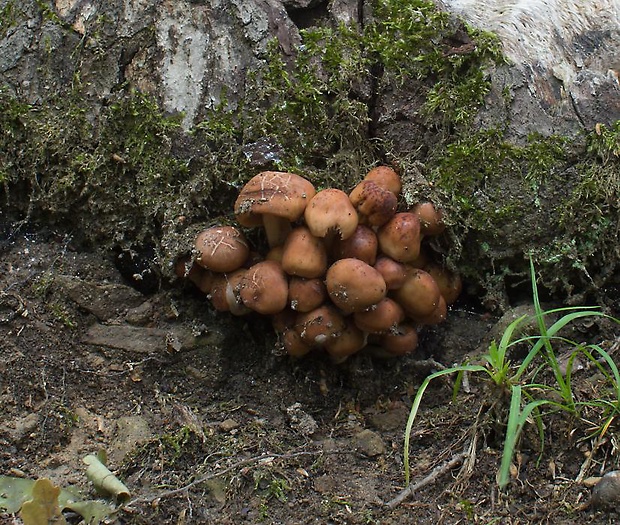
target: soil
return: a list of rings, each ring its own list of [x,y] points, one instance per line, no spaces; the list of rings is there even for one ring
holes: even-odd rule
[[[131,492],[130,499],[108,522],[137,524],[236,523],[310,524],[497,523],[615,524],[617,512],[588,505],[593,477],[618,468],[615,418],[600,441],[588,435],[598,422],[595,411],[582,421],[556,414],[545,419],[545,444],[541,453],[534,425],[526,425],[508,489],[499,491],[496,484],[502,441],[502,403],[487,384],[470,377],[452,401],[453,379],[438,380],[429,387],[411,436],[411,481],[422,485],[401,500],[396,499],[404,488],[403,461],[404,429],[414,393],[430,372],[475,356],[487,345],[499,319],[479,308],[458,302],[443,325],[423,331],[416,355],[387,360],[361,354],[338,366],[319,355],[294,361],[283,355],[269,323],[260,317],[235,317],[213,311],[207,300],[189,285],[175,282],[145,296],[127,283],[109,256],[80,250],[66,236],[38,233],[4,240],[0,265],[0,401],[3,408],[0,423],[0,473],[29,479],[48,478],[60,487],[77,486],[89,499],[97,497],[85,475],[84,456],[105,449],[109,467]],[[572,335],[616,351],[618,332],[601,322],[582,322]],[[600,395],[600,375],[586,367],[573,375],[573,390],[581,397]],[[20,523],[18,516],[0,513],[0,523]],[[78,515],[67,513],[68,523],[80,523]]]

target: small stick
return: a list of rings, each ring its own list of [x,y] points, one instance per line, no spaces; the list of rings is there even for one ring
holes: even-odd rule
[[[221,476],[227,473],[248,465],[259,463],[262,461],[268,461],[278,459],[289,459],[301,456],[307,456],[323,454],[335,454],[343,451],[301,451],[282,454],[270,454],[266,453],[239,461],[232,465],[219,471],[206,474],[183,486],[176,489],[161,492],[151,497],[139,497],[129,501],[125,504],[125,508],[137,503],[152,503],[158,500],[174,496],[186,492],[191,488],[201,484],[207,481]]]
[[[386,504],[392,510],[418,490],[432,483],[440,476],[461,463],[464,459],[466,455],[465,453],[459,453],[452,457],[449,461],[437,466],[423,479],[416,483],[412,483],[404,489],[393,499]]]

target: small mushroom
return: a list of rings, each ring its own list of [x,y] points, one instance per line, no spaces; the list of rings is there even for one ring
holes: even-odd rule
[[[312,345],[305,342],[298,331],[292,328],[290,328],[281,333],[280,338],[282,344],[285,350],[291,357],[299,358],[309,353],[312,349]]]
[[[284,244],[282,254],[282,266],[287,274],[308,278],[316,278],[324,275],[327,268],[327,252],[322,240],[312,234],[310,230],[304,226],[299,226],[291,231]]]
[[[419,256],[421,239],[420,232],[420,223],[418,218],[414,213],[402,212],[396,214],[385,224],[380,228],[377,233],[380,249],[384,254],[399,262],[406,262],[413,261]]]
[[[236,228],[231,226],[214,226],[200,232],[195,239],[195,248],[197,252],[196,263],[206,269],[222,273],[231,272],[241,267],[248,257],[250,252],[248,243],[242,232]]]
[[[446,268],[435,264],[427,264],[424,268],[435,280],[443,297],[448,305],[453,304],[459,296],[462,290],[462,281],[460,277],[457,273],[452,272]]]
[[[291,309],[300,312],[307,312],[313,310],[323,304],[327,298],[327,293],[325,285],[322,279],[318,278],[309,279],[293,276],[289,281],[289,287],[288,302]]]
[[[349,196],[352,203],[358,212],[360,223],[374,227],[378,227],[384,224],[396,213],[397,203],[397,196],[389,190],[381,187],[372,180],[363,180],[353,189]]]
[[[343,240],[336,240],[332,250],[335,259],[350,258],[356,258],[361,260],[370,265],[374,265],[377,257],[378,245],[377,237],[374,231],[367,226],[359,224],[352,236]]]
[[[323,238],[328,237],[337,236],[341,239],[346,239],[353,234],[358,224],[358,215],[347,194],[338,189],[330,188],[319,191],[310,201],[304,212],[304,218],[306,224],[314,236]]]
[[[394,331],[384,334],[380,338],[380,346],[393,356],[402,356],[413,352],[418,347],[418,335],[414,326],[410,323],[401,323]]]
[[[369,171],[365,177],[364,180],[372,181],[381,187],[388,190],[398,197],[402,188],[402,184],[401,179],[397,172],[392,168],[388,166],[377,166]]]
[[[250,312],[250,309],[245,306],[242,301],[239,294],[239,285],[247,270],[240,269],[227,274],[216,274],[208,296],[216,310],[221,311],[228,311],[235,315],[244,315]]]
[[[276,261],[270,260],[265,260],[254,265],[246,271],[239,284],[239,294],[244,305],[252,310],[264,315],[272,315],[280,312],[285,309],[287,304],[288,290],[288,283],[287,278],[280,264]]]
[[[393,290],[401,287],[406,278],[407,272],[405,265],[396,261],[389,257],[383,255],[378,257],[374,265],[374,267],[383,277],[386,283],[388,290]]]
[[[325,344],[325,349],[334,363],[342,363],[350,356],[356,353],[366,346],[367,337],[365,333],[356,326],[350,318],[345,319],[346,326],[342,332],[336,336],[329,339]]]
[[[371,266],[358,259],[352,258],[345,258],[337,261],[331,265],[326,274],[326,285],[329,296],[333,303],[346,314],[364,310],[377,303],[386,296],[387,287],[381,274]]]
[[[341,334],[346,327],[345,319],[340,311],[332,305],[323,305],[307,313],[302,313],[297,317],[296,328],[301,336],[302,340],[313,347],[323,347],[331,339]]]
[[[209,295],[215,276],[215,274],[199,265],[188,255],[180,258],[175,263],[174,270],[177,277],[184,278],[191,282],[202,292]]]
[[[401,306],[395,301],[389,297],[385,297],[378,303],[367,310],[353,313],[353,318],[356,326],[365,332],[372,333],[384,333],[394,329],[405,320],[405,312]]]
[[[314,196],[316,191],[311,182],[296,174],[286,172],[266,171],[260,173],[251,179],[242,189],[238,196],[234,206],[234,212],[239,223],[243,226],[249,227],[264,226],[270,248],[282,244],[291,228],[290,224],[302,216],[308,203]]]
[[[215,281],[217,274],[208,270],[202,269],[200,266],[196,265],[196,268],[200,268],[200,272],[196,274],[191,270],[188,277],[196,286],[201,292],[207,295],[211,293],[211,289]]]
[[[434,325],[439,324],[446,320],[447,316],[447,305],[444,297],[440,294],[438,302],[436,306],[430,314],[423,316],[417,316],[413,319],[419,324],[424,325]]]
[[[418,216],[420,221],[421,231],[423,235],[437,235],[441,233],[445,230],[445,224],[443,221],[443,214],[441,210],[437,208],[430,202],[422,202],[415,205],[410,211]]]
[[[436,282],[430,274],[422,270],[415,268],[409,268],[403,285],[392,293],[392,297],[402,306],[408,315],[415,319],[422,318],[431,314],[435,309],[439,303],[441,295]]]

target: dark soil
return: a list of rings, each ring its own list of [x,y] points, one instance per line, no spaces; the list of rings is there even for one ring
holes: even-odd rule
[[[429,388],[411,439],[411,481],[424,485],[399,503],[388,504],[403,490],[403,434],[413,395],[429,372],[479,354],[497,320],[487,313],[457,304],[446,323],[423,333],[418,354],[386,361],[362,354],[337,367],[320,355],[293,362],[281,353],[269,323],[258,317],[237,318],[214,312],[207,300],[188,285],[176,284],[145,297],[127,285],[109,256],[75,250],[69,238],[39,234],[7,240],[2,247],[0,267],[0,405],[0,473],[34,479],[47,477],[60,486],[78,485],[91,498],[96,496],[84,474],[83,456],[105,448],[110,467],[131,491],[131,499],[117,514],[118,523],[152,524],[213,523],[349,524],[458,523],[578,523],[591,524],[616,523],[617,512],[588,507],[591,488],[582,481],[618,467],[617,421],[612,421],[603,440],[588,438],[588,428],[601,424],[594,412],[590,421],[576,421],[558,414],[545,419],[545,446],[541,453],[535,428],[526,427],[509,488],[500,492],[495,483],[504,429],[499,420],[503,406],[487,384],[471,381],[452,402],[452,380],[439,380]],[[574,335],[613,349],[619,336],[602,323],[581,324]],[[580,396],[597,395],[600,381],[594,370],[585,369],[574,375],[574,391]],[[0,513],[0,523],[20,523],[17,517]],[[79,523],[79,516],[67,515],[69,523]]]

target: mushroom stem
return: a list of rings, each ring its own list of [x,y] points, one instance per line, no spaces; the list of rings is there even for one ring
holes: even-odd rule
[[[272,215],[264,214],[263,217],[263,224],[266,234],[269,247],[272,248],[283,245],[285,240],[292,228],[290,223],[287,219]]]

